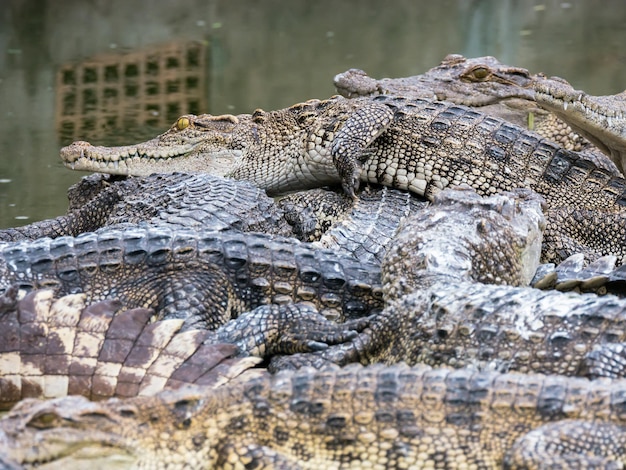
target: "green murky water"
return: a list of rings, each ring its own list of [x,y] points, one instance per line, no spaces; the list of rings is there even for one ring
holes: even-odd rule
[[[614,94],[626,88],[626,4],[622,1],[538,1],[490,0],[422,1],[238,0],[155,2],[132,0],[89,1],[4,0],[0,5],[0,227],[16,226],[65,213],[67,187],[83,175],[63,168],[58,157],[59,147],[77,139],[105,145],[132,143],[158,134],[183,112],[240,113],[283,107],[311,98],[324,98],[333,94],[332,76],[349,68],[360,67],[375,77],[397,77],[418,74],[438,64],[447,53],[460,53],[469,57],[493,55],[505,63],[564,77],[575,86],[594,94]]]

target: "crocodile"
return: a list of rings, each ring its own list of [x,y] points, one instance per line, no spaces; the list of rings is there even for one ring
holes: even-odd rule
[[[386,306],[383,311],[370,320],[367,327],[353,339],[320,351],[272,359],[271,370],[306,365],[325,367],[330,364],[344,365],[353,362],[368,363],[405,361],[410,364],[425,363],[435,366],[473,367],[596,377],[626,377],[626,301],[612,296],[540,290],[527,287],[537,267],[542,226],[541,201],[534,195],[523,190],[482,198],[468,188],[440,192],[430,207],[409,218],[390,245],[381,269]]]
[[[287,236],[292,236],[297,233],[309,233],[314,223],[305,219],[300,221],[301,225],[294,227],[288,223],[284,213],[263,191],[246,182],[226,179],[207,174],[188,174],[179,173],[155,174],[139,178],[114,178],[109,175],[98,174],[87,176],[68,190],[69,208],[66,215],[20,227],[0,231],[0,240],[12,241],[45,237],[74,236],[106,226],[134,225],[140,223],[163,226],[228,230],[255,231]]]
[[[98,173],[87,176],[68,190],[69,207],[67,214],[21,227],[0,230],[0,241],[13,241],[46,237],[74,236],[105,227],[164,226],[174,229],[178,228],[250,231],[295,237],[299,240],[313,242],[314,246],[333,249],[367,262],[372,261],[381,262],[385,252],[385,247],[396,231],[403,218],[425,206],[427,201],[404,191],[369,185],[358,193],[359,199],[355,201],[336,188],[321,188],[295,192],[275,201],[250,183],[200,173],[185,173],[175,172],[139,177],[116,176]]]
[[[383,94],[403,96],[409,98],[431,98],[477,108],[483,113],[504,119],[517,125],[533,130],[571,150],[581,151],[592,147],[590,143],[557,118],[553,113],[547,112],[536,104],[532,84],[536,76],[524,68],[506,65],[491,56],[468,58],[458,54],[449,54],[438,65],[419,75],[409,77],[376,79],[369,76],[365,71],[358,69],[351,69],[336,75],[333,80],[338,93],[348,98],[363,96],[374,96]]]
[[[584,136],[611,158],[623,174],[626,167],[626,92],[604,96],[593,96],[576,89],[564,79],[556,77],[535,76],[530,84],[535,92],[536,103],[556,115],[580,134]]]
[[[82,397],[66,397],[49,401],[25,400],[0,421],[0,460],[6,468],[161,468],[176,469],[287,468],[291,469],[406,468],[623,468],[626,439],[626,380],[597,381],[553,375],[502,374],[486,371],[432,369],[427,366],[377,365],[365,367],[354,365],[332,371],[299,370],[264,375],[216,389],[192,387],[129,399],[91,402]]]
[[[164,134],[148,142],[126,147],[94,147],[84,142],[76,142],[60,151],[66,165],[75,169],[136,174],[185,168],[219,173],[237,179],[247,180],[274,194],[341,182],[346,193],[353,196],[360,180],[410,191],[429,199],[446,186],[467,183],[483,195],[523,187],[532,189],[544,197],[548,205],[543,260],[547,262],[558,261],[578,252],[584,253],[591,259],[610,254],[616,255],[622,265],[625,247],[622,242],[626,227],[624,204],[624,179],[598,167],[594,163],[535,134],[502,120],[460,105],[424,99],[409,99],[383,95],[371,98],[313,100],[271,113],[258,110],[251,115],[228,116],[184,115]]]
[[[186,319],[184,329],[194,326],[214,329],[243,312],[268,303],[282,304],[297,301],[312,303],[330,319],[347,319],[365,316],[380,309],[382,302],[379,265],[360,262],[349,256],[310,247],[294,239],[252,232],[188,230],[151,226],[117,229],[112,228],[71,237],[48,238],[13,243],[0,246],[0,289],[5,289],[16,283],[20,289],[53,288],[56,295],[86,293],[88,303],[117,298],[124,308],[154,308],[157,319]]]
[[[0,411],[8,409],[20,400],[27,398],[52,398],[72,394],[85,396],[95,401],[115,396],[124,397],[153,394],[166,388],[172,389],[192,383],[218,387],[259,363],[261,357],[242,354],[235,341],[221,342],[215,332],[201,329],[181,331],[182,320],[165,320],[153,323],[148,322],[153,310],[141,308],[122,310],[120,302],[111,299],[87,305],[84,294],[71,294],[57,298],[47,289],[30,292],[18,301],[16,289],[12,289],[2,297],[3,307],[0,316]]]
[[[296,227],[309,226],[311,220],[316,221],[315,229],[311,231],[308,240],[314,246],[348,254],[361,261],[381,263],[386,253],[386,249],[406,218],[424,209],[428,203],[425,199],[417,197],[410,192],[369,185],[357,194],[359,199],[355,200],[340,192],[336,192],[326,189],[315,189],[293,193],[281,199],[278,204],[283,208],[289,221]]]

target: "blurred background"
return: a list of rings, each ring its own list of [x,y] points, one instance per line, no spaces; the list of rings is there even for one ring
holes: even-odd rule
[[[354,66],[374,77],[402,77],[422,73],[435,66],[450,52],[472,57],[493,55],[503,63],[565,78],[576,87],[593,94],[614,94],[626,89],[626,3],[622,0],[537,1],[493,0],[387,0],[286,0],[179,0],[171,2],[152,0],[1,0],[0,5],[0,228],[20,225],[63,214],[67,207],[66,189],[84,175],[64,168],[59,161],[59,147],[79,139],[102,145],[130,144],[156,136],[184,113],[248,113],[257,108],[277,109],[311,98],[325,98],[335,93],[332,76]]]

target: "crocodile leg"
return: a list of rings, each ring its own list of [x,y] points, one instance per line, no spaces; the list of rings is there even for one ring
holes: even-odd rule
[[[208,341],[214,342],[235,344],[244,352],[250,355],[265,357],[278,354],[289,354],[325,350],[331,345],[342,344],[355,338],[367,325],[371,317],[353,320],[341,324],[329,321],[312,306],[301,303],[278,305],[273,304],[261,306],[230,321],[215,331],[215,336]]]
[[[516,441],[505,458],[504,467],[508,469],[528,468],[609,469],[616,469],[623,468],[626,455],[626,436],[624,427],[611,423],[594,423],[589,421],[573,420],[564,420],[539,427],[524,435]]]
[[[394,112],[390,107],[376,103],[372,103],[357,110],[349,117],[333,139],[331,153],[334,163],[341,178],[342,186],[345,192],[353,198],[356,198],[355,193],[359,186],[359,180],[362,169],[361,165],[370,155],[367,147],[383,133],[387,130],[393,120]]]
[[[214,266],[209,265],[203,269],[195,268],[186,269],[184,278],[179,275],[180,268],[173,267],[138,279],[130,278],[111,289],[109,295],[120,300],[124,306],[150,308],[159,313],[155,316],[157,320],[170,319],[182,319],[187,320],[184,330],[190,328],[200,328],[215,329],[235,316],[240,307],[241,302],[237,300],[237,296],[231,282],[226,275]]]

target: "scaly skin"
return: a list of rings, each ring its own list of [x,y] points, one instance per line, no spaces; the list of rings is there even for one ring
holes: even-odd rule
[[[520,126],[528,126],[528,112],[538,112],[545,115],[534,103],[534,93],[528,86],[532,79],[530,72],[523,68],[509,66],[501,63],[493,57],[466,58],[457,54],[450,54],[443,59],[441,63],[423,74],[402,78],[392,78],[374,79],[362,70],[352,69],[334,76],[334,84],[340,94],[348,98],[382,95],[392,95],[413,98],[435,99],[478,108],[487,114],[507,120]]]
[[[84,292],[89,303],[107,299],[120,299],[124,308],[154,308],[159,319],[180,318],[187,320],[185,328],[195,325],[215,329],[241,313],[270,302],[281,304],[296,301],[311,302],[330,318],[341,319],[364,316],[382,307],[379,266],[360,263],[352,258],[335,254],[328,250],[315,250],[292,239],[254,233],[172,230],[165,227],[141,228],[110,229],[74,237],[66,237],[8,244],[0,248],[0,288],[6,288],[15,283],[25,289],[47,287],[54,288],[57,295]]]
[[[401,96],[407,98],[432,98],[476,108],[486,114],[503,119],[525,128],[536,131],[567,149],[578,151],[587,150],[591,152],[598,150],[554,115],[540,108],[535,101],[534,91],[530,85],[535,77],[526,69],[503,64],[493,57],[466,58],[457,54],[450,54],[437,66],[420,75],[402,78],[391,78],[375,79],[358,69],[351,69],[335,76],[334,83],[339,93],[349,98],[361,96],[374,96],[382,94]],[[605,162],[604,158],[598,157],[596,163]],[[614,168],[611,162],[610,169]]]
[[[469,365],[507,370],[574,375],[626,377],[626,301],[611,296],[601,297],[525,288],[537,265],[542,220],[539,202],[532,194],[505,195],[482,199],[472,192],[447,190],[440,193],[431,206],[408,220],[391,244],[382,266],[382,277],[387,305],[381,314],[375,316],[364,331],[353,340],[317,353],[274,360],[272,368],[310,364],[320,367],[329,362],[341,365],[352,362],[419,363],[460,367]]]
[[[393,235],[402,218],[426,204],[425,200],[413,196],[403,191],[367,187],[359,193],[360,198],[356,201],[340,192],[329,189],[313,189],[293,193],[276,202],[262,190],[245,181],[233,180],[202,173],[186,173],[154,174],[144,177],[122,177],[98,173],[84,178],[68,190],[69,209],[66,215],[20,227],[0,230],[0,240],[13,241],[46,237],[55,238],[66,235],[74,236],[104,227],[163,226],[173,229],[180,228],[251,231],[294,237],[304,241],[319,242],[317,246],[334,249],[349,254],[363,261],[381,261],[385,245]]]
[[[307,469],[330,468],[484,468],[619,468],[624,462],[626,381],[595,381],[557,376],[510,374],[416,367],[376,365],[368,367],[352,366],[340,370],[320,372],[309,370],[266,375],[242,383],[216,389],[188,388],[147,397],[93,403],[76,396],[45,402],[29,400],[20,404],[0,421],[0,461],[25,468],[100,468],[187,469],[274,468]]]
[[[138,156],[119,160],[129,149],[91,147],[84,143],[76,143],[62,150],[62,157],[67,165],[77,169],[139,174],[143,172],[164,171],[185,168],[194,160],[197,169],[213,172],[217,159],[227,153],[232,157],[231,166],[222,168],[220,172],[236,179],[248,180],[274,194],[294,190],[341,182],[346,192],[352,196],[360,180],[410,191],[430,199],[444,187],[466,183],[483,196],[522,187],[533,189],[544,197],[548,205],[544,252],[544,261],[557,261],[582,251],[590,258],[611,254],[617,255],[620,265],[626,253],[622,241],[626,235],[626,212],[623,208],[626,182],[574,152],[568,151],[534,134],[501,120],[462,106],[436,101],[379,96],[349,100],[338,97],[323,101],[311,101],[273,112],[256,111],[253,115],[241,115],[237,117],[182,116],[169,131],[154,140],[133,146],[132,151],[142,155],[171,154],[175,156],[155,160]],[[186,148],[185,153],[176,153],[178,148]]]
[[[206,174],[173,173],[169,174],[156,174],[139,178],[126,178],[119,180],[100,174],[87,177],[69,189],[68,193],[70,209],[66,215],[20,227],[0,231],[0,240],[9,241],[47,237],[54,238],[66,235],[75,236],[107,226],[124,224],[131,225],[139,223],[177,228],[196,228],[201,229],[255,231],[293,237],[294,231],[303,232],[303,227],[293,227],[286,222],[285,215],[263,191],[246,182],[230,180]]]
[[[592,142],[613,160],[623,174],[626,167],[626,92],[605,96],[593,96],[579,90],[574,89],[568,82],[558,77],[547,78],[542,76],[536,76],[531,83],[535,91],[535,98],[538,104],[556,115]]]
[[[622,297],[626,297],[626,269],[625,265],[615,268],[616,257],[612,256],[604,256],[587,265],[582,254],[571,256],[558,265],[550,263],[539,266],[531,283],[533,287],[541,289],[555,289],[559,291],[593,292],[600,295],[612,294]]]
[[[111,397],[130,397],[155,393],[167,388],[177,388],[185,384],[221,385],[259,362],[259,357],[236,357],[242,353],[236,344],[220,343],[216,333],[199,329],[180,332],[183,320],[166,320],[154,323],[148,321],[154,312],[148,309],[122,310],[119,301],[109,300],[87,305],[84,294],[72,294],[55,299],[51,290],[41,290],[29,293],[19,302],[15,296],[13,305],[5,304],[0,316],[0,410],[6,410],[24,398],[50,398],[71,395],[83,395],[95,401]],[[16,295],[15,289],[11,289],[11,295]],[[2,300],[9,300],[6,293]]]
[[[387,246],[396,234],[404,220],[427,206],[428,202],[408,192],[381,187],[368,187],[358,193],[358,199],[354,200],[344,194],[324,189],[315,189],[293,193],[280,200],[279,205],[289,214],[293,214],[303,218],[304,222],[297,220],[293,221],[293,226],[307,226],[306,219],[312,219],[317,221],[316,227],[309,239],[316,246],[348,254],[363,262],[382,262]]]

